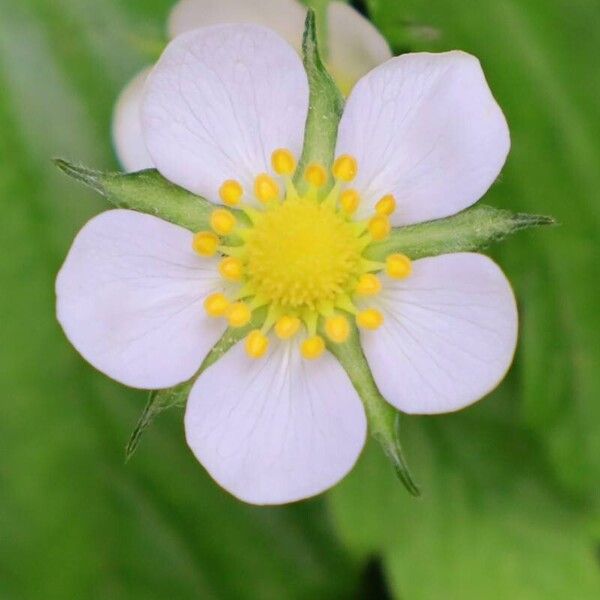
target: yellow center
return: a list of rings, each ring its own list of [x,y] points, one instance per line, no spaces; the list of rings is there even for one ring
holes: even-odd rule
[[[246,192],[236,180],[225,181],[219,191],[223,203],[229,206],[239,206],[248,218],[249,223],[240,222],[232,212],[223,208],[214,209],[210,219],[211,231],[198,232],[193,238],[193,247],[199,255],[209,257],[219,253],[218,271],[231,288],[227,295],[218,291],[204,300],[205,311],[210,317],[227,319],[230,327],[246,327],[251,323],[253,310],[262,306],[268,307],[263,325],[248,334],[245,344],[246,353],[253,358],[260,358],[268,352],[270,329],[280,341],[300,336],[299,351],[305,359],[317,359],[325,350],[325,336],[331,343],[344,344],[351,334],[350,318],[363,330],[377,330],[384,322],[383,314],[372,306],[362,304],[379,295],[383,282],[375,273],[380,272],[386,277],[403,278],[411,275],[411,259],[401,254],[391,254],[383,264],[369,261],[362,255],[370,243],[387,238],[391,228],[389,217],[396,209],[395,198],[389,194],[378,200],[371,218],[361,221],[352,219],[361,201],[359,194],[347,185],[355,179],[359,167],[354,157],[347,155],[337,157],[329,174],[323,166],[312,163],[302,173],[309,188],[304,196],[300,197],[292,179],[296,166],[295,158],[288,150],[281,148],[273,152],[271,165],[279,180],[266,173],[257,174],[252,191],[259,207],[252,207],[243,200]],[[226,236],[229,244],[225,245],[219,236]],[[231,291],[232,285],[237,285],[237,291]]]
[[[341,216],[333,207],[307,199],[295,199],[284,202],[258,216],[252,229],[248,232],[245,247],[245,270],[249,288],[267,302],[283,307],[314,309],[327,302],[334,302],[340,294],[351,292],[360,274],[361,256],[361,245],[355,227]]]

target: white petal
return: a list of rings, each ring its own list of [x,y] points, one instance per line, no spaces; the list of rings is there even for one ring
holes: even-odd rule
[[[394,225],[414,223],[451,215],[471,205],[483,195],[498,175],[505,161],[510,145],[508,128],[503,113],[493,98],[477,58],[462,52],[454,51],[440,54],[419,53],[408,54],[392,59],[372,71],[357,83],[349,98],[341,121],[336,152],[353,154],[357,159],[360,170],[354,185],[364,195],[363,216],[383,194],[395,194],[399,207],[393,218]]]
[[[391,58],[392,54],[388,44],[385,39],[373,24],[356,10],[344,2],[333,1],[328,5],[328,68],[345,93],[349,92],[358,79],[375,67]]]
[[[360,333],[365,353],[381,392],[390,403],[406,413],[429,414],[455,411],[475,402],[495,388],[505,375],[512,361],[517,339],[518,318],[515,300],[509,282],[496,264],[482,254],[458,253],[422,259],[413,262],[413,274],[404,281],[386,280],[380,299],[380,307],[384,314],[384,323],[378,331]]]
[[[136,75],[121,92],[113,111],[112,130],[113,143],[120,163],[126,172],[133,172],[153,167],[153,162],[146,148],[142,133],[140,109],[145,81],[151,69],[147,68]]]
[[[193,388],[188,401],[185,419],[187,441],[197,458],[220,485],[240,499],[255,504],[277,504],[295,501],[318,494],[338,482],[353,466],[364,444],[366,433],[366,419],[360,399],[339,363],[328,353],[313,362],[301,358],[297,345],[272,339],[270,352],[265,358],[254,360],[247,357],[242,343],[235,346],[221,359],[200,376]]]
[[[264,26],[274,30],[298,50],[300,50],[306,9],[296,0],[180,0],[173,8],[169,18],[168,31],[171,38],[196,28],[225,23],[251,23]]]
[[[219,285],[215,259],[202,259],[191,250],[192,234],[184,229],[148,215],[126,210],[113,210],[101,214],[87,223],[76,237],[57,279],[56,286],[58,319],[71,343],[92,365],[113,379],[133,387],[155,389],[173,386],[192,376],[205,356],[225,330],[225,326],[204,316],[202,303],[204,298]]]
[[[240,180],[246,190],[252,191],[254,177],[260,173],[271,171],[270,160],[272,151],[283,146],[299,156],[308,104],[308,89],[307,78],[297,53],[273,31],[253,25],[220,25],[182,34],[170,43],[148,79],[142,110],[143,125],[146,144],[159,171],[169,180],[212,201],[218,201],[218,190],[223,181],[233,178]]]

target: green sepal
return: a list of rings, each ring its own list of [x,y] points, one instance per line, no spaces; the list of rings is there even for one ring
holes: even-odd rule
[[[306,187],[303,178],[305,168],[311,163],[317,163],[329,170],[333,162],[339,122],[342,114],[344,102],[342,95],[321,59],[317,35],[315,13],[313,9],[309,9],[306,17],[302,48],[304,66],[307,74],[309,86],[309,108],[305,128],[303,151],[296,172],[294,180],[296,185],[302,192]]]
[[[400,252],[414,259],[443,254],[479,250],[518,231],[529,228],[556,224],[555,220],[548,216],[514,213],[510,211],[482,205],[469,208],[455,215],[445,218],[408,226],[394,228],[388,238],[383,241],[372,244],[365,250],[365,257],[375,261],[380,261],[390,254]]]
[[[211,202],[184,189],[168,181],[154,168],[133,173],[103,172],[72,164],[62,159],[54,159],[54,163],[66,174],[85,184],[107,198],[114,206],[150,214],[193,231],[208,229],[210,215],[215,206]]]
[[[401,448],[399,436],[400,413],[393,408],[383,397],[378,389],[360,343],[358,331],[354,326],[347,342],[341,344],[329,343],[328,348],[344,368],[363,403],[367,417],[370,434],[381,446],[384,452],[393,465],[397,475],[411,495],[420,496],[420,491],[411,474]]]
[[[249,324],[241,328],[228,328],[203,361],[199,369],[192,378],[176,386],[167,389],[155,390],[151,392],[147,403],[126,445],[125,452],[125,459],[129,460],[137,448],[142,435],[157,415],[170,408],[185,406],[189,393],[196,380],[204,371],[218,360],[233,346],[245,337],[251,330],[261,326],[266,316],[266,310],[262,308],[254,311],[252,319]]]

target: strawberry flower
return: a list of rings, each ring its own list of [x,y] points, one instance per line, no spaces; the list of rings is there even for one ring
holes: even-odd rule
[[[354,326],[359,328],[361,346],[380,390],[391,405],[407,413],[432,414],[458,410],[480,399],[501,381],[511,362],[517,338],[517,312],[511,286],[497,265],[479,253],[456,253],[412,261],[396,251],[381,261],[370,259],[372,247],[388,237],[391,227],[447,217],[473,204],[486,192],[502,168],[510,146],[507,124],[489,89],[477,59],[462,52],[407,54],[387,61],[364,76],[350,92],[339,126],[335,158],[331,167],[313,162],[298,169],[308,109],[308,79],[296,51],[274,32],[252,24],[209,26],[182,34],[170,43],[147,80],[141,111],[145,145],[157,169],[168,180],[215,203],[208,230],[193,232],[150,215],[127,210],[109,210],[87,223],[76,238],[56,283],[58,318],[72,344],[96,369],[129,386],[149,389],[168,388],[191,378],[225,331],[250,329],[244,338],[199,375],[190,391],[185,418],[186,440],[197,458],[220,485],[242,500],[258,504],[279,504],[312,496],[334,485],[352,468],[364,444],[368,425],[361,400],[347,375],[328,348],[347,343]]]

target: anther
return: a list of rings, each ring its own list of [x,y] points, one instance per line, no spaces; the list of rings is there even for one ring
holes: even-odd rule
[[[395,197],[391,194],[387,194],[378,201],[375,206],[375,210],[378,215],[388,216],[392,215],[396,208],[396,202]]]
[[[356,318],[356,322],[359,327],[365,329],[372,330],[376,330],[382,325],[383,321],[383,316],[381,312],[376,309],[371,308],[363,310],[357,314]]]
[[[391,230],[391,225],[387,216],[378,214],[377,216],[372,217],[368,224],[368,229],[373,240],[378,241],[385,239],[389,234]]]
[[[278,149],[273,152],[271,160],[274,171],[280,175],[292,175],[296,166],[296,162],[292,153],[286,149]]]
[[[242,327],[248,324],[251,318],[251,312],[248,306],[242,302],[237,302],[230,305],[226,313],[229,324],[231,327],[238,328]]]
[[[288,339],[294,336],[298,331],[300,327],[301,323],[300,319],[297,317],[285,315],[278,319],[274,327],[276,335],[281,339]]]
[[[238,281],[241,279],[243,271],[243,265],[241,260],[237,257],[229,256],[220,261],[218,269],[222,277],[230,281]]]
[[[314,335],[305,339],[302,343],[300,348],[302,356],[306,359],[312,360],[317,358],[321,356],[325,349],[325,343],[322,337],[318,335]]]
[[[390,255],[386,258],[386,274],[395,279],[402,279],[411,275],[412,271],[412,263],[409,257],[403,254],[398,253]]]
[[[340,198],[340,204],[342,208],[346,214],[351,215],[355,213],[358,207],[360,200],[359,193],[352,189],[347,189],[341,193]]]
[[[235,206],[239,204],[243,195],[243,189],[240,183],[235,180],[227,180],[220,186],[219,193],[220,197],[224,204],[231,206]]]
[[[358,170],[357,162],[355,158],[349,155],[340,155],[335,161],[333,165],[332,172],[335,179],[345,182],[350,182],[355,178]]]
[[[333,315],[335,316],[328,317],[325,322],[325,331],[328,338],[335,343],[342,343],[346,341],[350,334],[350,325],[346,317],[342,315]]]
[[[229,300],[221,293],[214,293],[206,297],[203,304],[205,310],[208,315],[212,317],[221,317],[225,315],[230,305]]]
[[[211,213],[210,220],[211,227],[218,235],[227,235],[232,232],[236,224],[236,218],[228,209],[216,209]]]
[[[245,341],[245,349],[248,356],[252,358],[260,358],[267,352],[269,345],[269,340],[258,328],[249,333]]]
[[[275,180],[267,174],[263,173],[258,175],[255,179],[254,188],[255,195],[261,202],[266,203],[275,200],[279,197],[279,186]]]
[[[215,233],[208,231],[197,232],[193,237],[192,244],[193,248],[199,255],[207,257],[212,256],[216,253],[219,245],[219,239]]]
[[[324,186],[327,182],[327,173],[323,166],[316,164],[310,164],[306,169],[304,174],[305,180],[315,188],[320,188]]]
[[[355,291],[358,294],[362,296],[370,296],[375,295],[379,293],[381,289],[381,282],[377,276],[371,273],[364,273],[360,278],[356,286]]]

